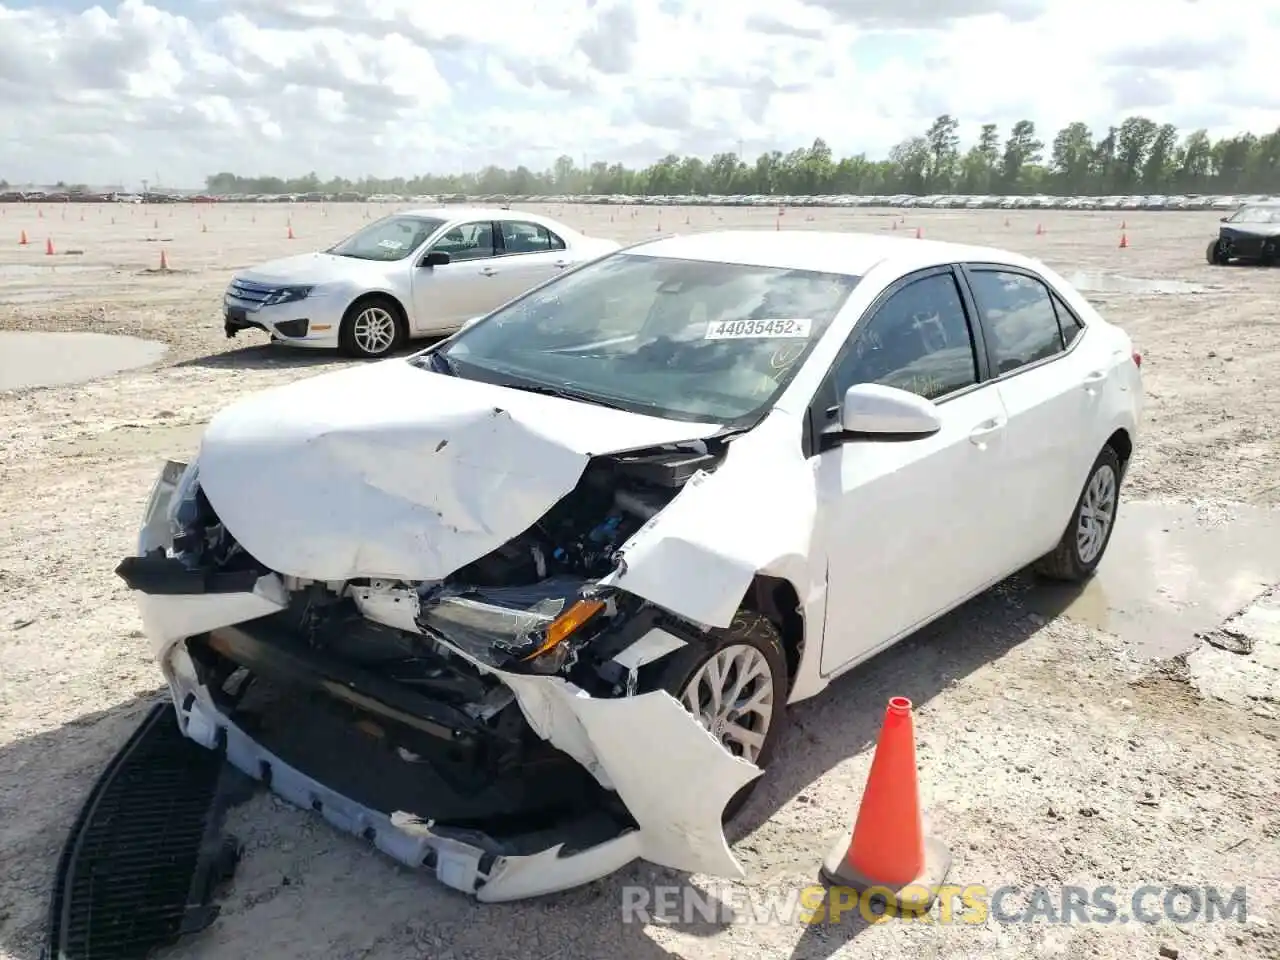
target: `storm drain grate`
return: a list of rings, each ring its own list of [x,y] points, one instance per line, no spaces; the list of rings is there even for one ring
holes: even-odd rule
[[[231,777],[221,755],[194,744],[181,734],[171,702],[155,706],[99,779],[79,815],[64,848],[54,882],[46,960],[141,960],[153,949],[208,926],[219,909],[210,900],[217,883],[229,878],[238,858],[238,844],[221,834]]]

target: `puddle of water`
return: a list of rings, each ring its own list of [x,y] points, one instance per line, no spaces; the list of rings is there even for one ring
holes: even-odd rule
[[[1210,292],[1213,288],[1183,281],[1168,279],[1141,279],[1112,275],[1077,272],[1065,278],[1079,291],[1086,294],[1186,295]]]
[[[0,390],[74,384],[148,365],[161,359],[169,348],[164,344],[130,337],[91,333],[59,333],[0,331]]]
[[[58,446],[57,453],[62,456],[139,456],[184,457],[197,452],[206,424],[166,424],[155,426],[119,427],[101,435],[68,441]]]
[[[1168,657],[1194,647],[1197,634],[1214,629],[1280,579],[1280,511],[1256,507],[1233,507],[1228,518],[1206,522],[1192,505],[1123,502],[1107,552],[1095,577],[1083,588],[1067,585],[1035,584],[1023,599],[1026,607],[1045,616],[1063,615],[1120,637],[1146,656]]]

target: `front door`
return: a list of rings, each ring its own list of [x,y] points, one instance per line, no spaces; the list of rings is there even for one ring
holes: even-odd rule
[[[455,225],[436,240],[424,252],[435,250],[449,253],[451,263],[442,266],[416,267],[413,279],[414,325],[417,333],[441,333],[453,330],[472,317],[487,312],[490,303],[499,302],[496,285],[501,274],[493,222],[486,220]]]
[[[995,384],[985,384],[978,340],[951,267],[916,274],[897,284],[855,329],[820,401],[837,417],[839,399],[850,385],[870,382],[901,388],[935,401],[944,427],[938,434],[924,438],[851,440],[817,455],[817,470],[828,561],[828,600],[821,666],[826,675],[861,660],[974,593],[1004,573],[990,551],[992,542],[1010,533],[1000,527],[1001,506],[990,494],[1004,450],[1006,414]]]

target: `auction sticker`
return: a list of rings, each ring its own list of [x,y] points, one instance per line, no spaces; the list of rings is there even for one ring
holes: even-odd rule
[[[807,318],[790,319],[744,320],[720,321],[708,325],[705,340],[764,338],[792,338],[805,339],[810,336],[811,320]]]

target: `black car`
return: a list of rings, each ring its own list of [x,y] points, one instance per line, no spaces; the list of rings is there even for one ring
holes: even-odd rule
[[[1209,244],[1206,253],[1207,262],[1216,266],[1231,263],[1254,263],[1269,266],[1280,260],[1280,202],[1246,203],[1229,216],[1223,217],[1218,238]]]

